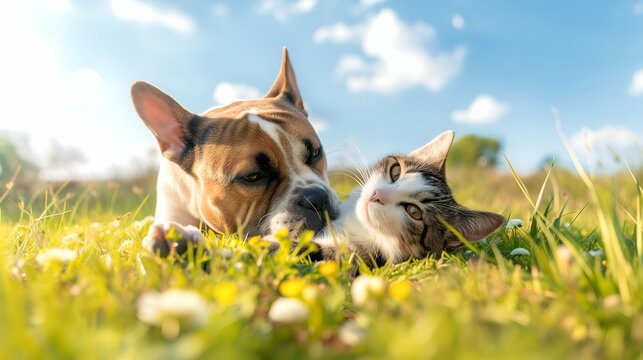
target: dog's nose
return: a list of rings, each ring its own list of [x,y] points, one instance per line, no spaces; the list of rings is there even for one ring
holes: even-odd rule
[[[297,204],[301,210],[306,220],[306,224],[309,229],[317,231],[321,229],[325,222],[325,215],[327,212],[329,217],[332,221],[338,217],[338,211],[331,203],[330,194],[324,189],[315,186],[315,187],[306,188],[302,189],[297,200]]]
[[[308,188],[302,191],[299,200],[298,205],[304,208],[322,213],[329,207],[330,203],[330,197],[326,191],[317,187],[312,188]]]

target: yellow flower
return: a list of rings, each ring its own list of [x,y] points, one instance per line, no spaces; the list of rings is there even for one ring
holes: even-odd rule
[[[213,292],[215,301],[220,304],[225,305],[229,305],[233,304],[236,300],[238,296],[238,289],[237,285],[233,282],[229,281],[226,281],[216,284]]]
[[[288,228],[284,227],[275,233],[274,236],[278,241],[287,241],[289,232]]]
[[[300,278],[293,278],[295,279],[290,279],[283,282],[279,285],[279,290],[282,295],[286,297],[299,297],[302,293],[306,286],[306,281]]]
[[[319,264],[318,269],[319,273],[324,276],[327,277],[332,277],[338,272],[339,268],[338,264],[334,261],[327,261]]]
[[[407,300],[412,291],[412,288],[408,280],[402,280],[392,283],[389,287],[389,293],[392,298],[397,301],[401,302]]]
[[[259,248],[259,249],[268,247],[270,244],[270,242],[257,235],[252,237],[248,240],[248,242],[252,247]]]

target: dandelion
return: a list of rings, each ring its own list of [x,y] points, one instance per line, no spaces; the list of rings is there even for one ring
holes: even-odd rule
[[[294,324],[301,323],[307,320],[309,316],[309,312],[305,304],[301,301],[297,299],[281,297],[274,302],[269,310],[268,317],[273,323],[290,324]]]
[[[64,264],[69,263],[77,257],[77,253],[71,250],[59,248],[50,248],[41,253],[37,255],[36,260],[39,264],[45,266],[49,264],[55,263],[59,263]]]
[[[279,285],[279,290],[282,295],[286,297],[299,297],[307,285],[304,279],[298,278],[293,279],[285,280]]]
[[[363,305],[371,298],[381,297],[384,293],[386,289],[386,283],[382,278],[368,275],[361,275],[352,282],[351,293],[354,303],[358,305]]]
[[[510,252],[509,256],[529,256],[530,254],[529,250],[526,249],[521,247],[519,247],[514,249]]]
[[[339,267],[337,263],[334,261],[327,261],[319,264],[318,269],[319,273],[324,276],[327,277],[332,277],[339,271]]]
[[[523,226],[523,221],[519,219],[509,219],[506,225],[506,229],[510,229],[519,228]]]
[[[343,324],[338,333],[339,340],[347,345],[352,346],[356,345],[363,342],[366,338],[366,332],[364,328],[353,321],[348,321]]]
[[[208,311],[207,304],[199,294],[193,291],[177,289],[170,289],[161,293],[153,291],[143,294],[138,301],[138,310],[137,315],[140,321],[150,325],[160,326],[163,334],[166,338],[175,338],[180,331],[181,326],[189,327],[202,325],[206,318]]]
[[[225,281],[219,283],[215,285],[214,291],[214,298],[217,303],[224,305],[230,305],[234,303],[238,297],[238,293],[239,293],[237,285],[233,282],[229,281]]]
[[[275,232],[273,236],[279,241],[288,241],[288,236],[289,232],[288,228],[285,227],[279,230],[280,231]]]
[[[410,282],[407,280],[400,280],[402,281],[397,281],[393,283],[389,286],[389,295],[395,300],[402,302],[406,300],[411,295],[412,289]]]

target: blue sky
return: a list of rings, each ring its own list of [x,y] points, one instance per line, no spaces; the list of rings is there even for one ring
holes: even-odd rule
[[[330,0],[180,1],[122,0],[103,1],[58,0],[4,1],[0,7],[0,41],[6,48],[0,62],[0,97],[5,102],[0,131],[30,135],[34,156],[44,164],[53,148],[84,152],[85,161],[47,169],[49,177],[106,176],[144,161],[156,143],[131,107],[128,86],[140,78],[158,86],[196,114],[227,99],[265,94],[277,74],[282,46],[288,46],[302,94],[333,166],[360,156],[355,147],[370,162],[391,152],[409,152],[448,128],[459,134],[478,133],[502,139],[505,153],[519,170],[532,171],[547,154],[567,158],[554,126],[552,105],[561,113],[564,131],[584,158],[611,148],[639,160],[643,142],[643,3],[639,1],[476,1]]]

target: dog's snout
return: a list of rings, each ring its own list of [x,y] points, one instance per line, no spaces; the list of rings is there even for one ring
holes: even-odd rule
[[[322,213],[329,207],[330,203],[330,198],[328,194],[325,190],[316,187],[303,190],[298,201],[298,205],[306,209],[318,211]]]
[[[324,189],[316,186],[314,187],[300,189],[297,200],[297,204],[306,220],[306,224],[309,229],[317,231],[321,229],[325,223],[325,219],[326,213],[332,221],[338,217],[338,209],[332,205],[330,194]]]

